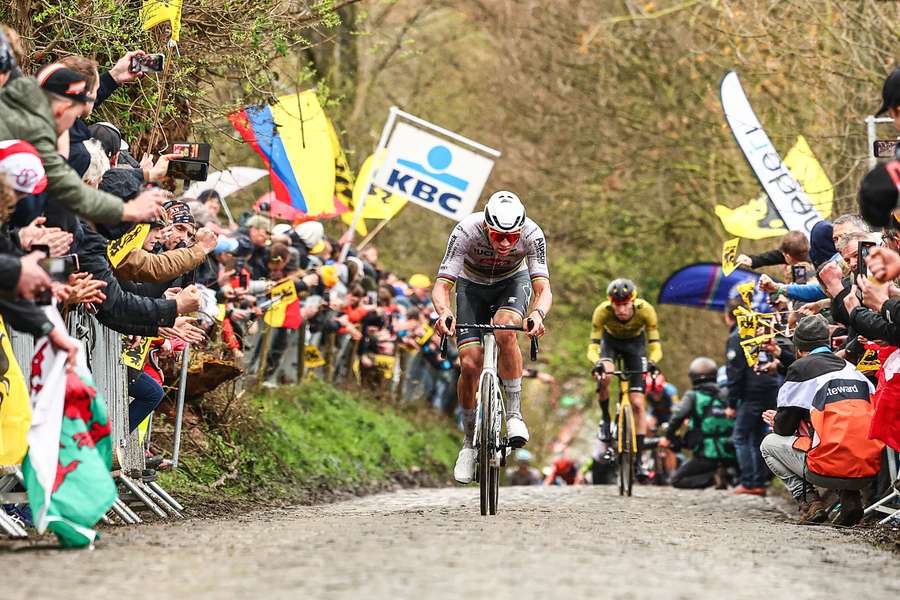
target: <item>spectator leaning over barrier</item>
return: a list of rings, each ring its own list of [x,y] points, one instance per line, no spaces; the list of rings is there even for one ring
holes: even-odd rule
[[[0,139],[23,139],[34,145],[42,159],[48,179],[47,191],[52,200],[65,206],[77,214],[99,223],[117,223],[124,221],[152,220],[161,214],[161,205],[165,198],[161,191],[147,190],[126,206],[118,198],[90,188],[81,182],[79,175],[70,168],[58,153],[57,138],[68,130],[85,107],[93,99],[88,92],[86,78],[57,63],[49,65],[38,72],[37,79],[30,77],[19,77],[7,83],[0,91]]]
[[[827,519],[828,507],[820,498],[814,485],[838,490],[841,504],[840,515],[834,520],[835,525],[852,526],[862,518],[863,513],[859,489],[869,484],[878,471],[883,443],[867,439],[873,409],[869,400],[874,387],[857,369],[830,351],[830,336],[827,322],[821,315],[811,315],[801,319],[794,334],[794,342],[799,357],[788,370],[785,383],[779,392],[777,410],[766,411],[763,418],[775,430],[762,441],[762,452],[769,467],[784,483],[798,503],[802,523],[820,523]]]
[[[0,230],[0,274],[4,283],[0,285],[3,294],[0,300],[0,313],[9,327],[38,337],[47,336],[54,348],[68,353],[69,366],[73,365],[78,349],[65,330],[54,326],[34,300],[53,285],[48,275],[37,262],[46,255],[42,252],[24,253],[5,227],[5,222],[18,199],[34,192],[47,183],[41,161],[33,146],[21,140],[12,140],[7,142],[0,142],[0,199],[4,208],[0,220],[3,226]],[[58,285],[55,291],[58,298],[63,298],[72,293],[71,288],[64,290]],[[32,236],[30,243],[45,242],[38,236]]]
[[[810,245],[805,233],[798,231],[790,231],[782,237],[778,248],[756,255],[739,255],[735,261],[738,266],[752,269],[756,269],[767,266],[782,265],[792,265],[809,261],[809,251]]]
[[[718,470],[721,480],[716,487],[725,489],[724,467],[735,462],[734,448],[731,441],[734,422],[726,416],[727,401],[716,381],[718,371],[715,361],[706,357],[698,357],[691,362],[688,374],[693,388],[683,395],[675,413],[671,418],[665,437],[660,440],[659,445],[664,448],[669,447],[676,441],[677,431],[684,422],[688,421],[688,431],[684,437],[685,444],[692,450],[692,457],[678,468],[670,478],[671,486],[678,488],[705,488],[714,484]]]
[[[253,279],[263,279],[267,272],[267,251],[271,230],[271,221],[262,215],[254,215],[245,222],[244,227],[237,230],[238,238],[249,250],[249,254],[246,258],[246,264]]]
[[[83,146],[83,142],[93,137],[91,131],[84,121],[91,116],[94,109],[99,106],[115,92],[121,85],[138,79],[146,75],[143,71],[133,72],[129,69],[131,57],[145,55],[141,49],[124,54],[109,71],[100,75],[96,61],[83,56],[70,55],[60,59],[60,63],[73,70],[81,73],[90,72],[90,95],[94,97],[93,101],[86,103],[84,110],[78,117],[68,131],[68,150],[67,163],[82,176],[87,169],[90,159]]]
[[[897,160],[875,166],[862,180],[858,197],[858,201],[861,215],[870,226],[885,229],[885,236],[894,237],[900,225],[897,220],[898,186],[895,179],[900,183],[900,175],[896,174],[900,164]],[[900,256],[895,248],[884,247],[872,249],[867,262],[870,273],[881,282],[900,278]],[[888,164],[895,173],[893,177],[888,171]]]
[[[741,339],[734,312],[742,304],[740,298],[734,298],[727,303],[725,311],[725,321],[731,330],[726,345],[726,363],[728,398],[727,416],[735,419],[733,438],[737,461],[740,469],[740,484],[733,490],[738,494],[765,495],[769,473],[759,451],[759,445],[765,433],[765,426],[761,420],[762,413],[775,407],[779,383],[778,377],[760,371],[749,366],[740,343]]]

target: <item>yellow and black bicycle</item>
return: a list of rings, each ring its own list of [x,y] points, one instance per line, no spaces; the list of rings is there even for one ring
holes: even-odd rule
[[[646,365],[642,371],[631,371],[617,370],[610,373],[619,379],[619,400],[615,417],[616,431],[616,459],[618,470],[619,491],[620,495],[631,496],[635,477],[637,462],[640,458],[637,447],[637,438],[633,408],[629,396],[629,377],[639,374],[643,376],[647,371]]]

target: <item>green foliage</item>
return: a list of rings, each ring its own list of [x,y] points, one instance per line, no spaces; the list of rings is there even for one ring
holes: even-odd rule
[[[230,462],[241,476],[223,487],[226,493],[239,494],[251,491],[270,497],[301,497],[312,490],[360,488],[386,480],[398,474],[423,471],[440,478],[445,478],[455,459],[459,440],[450,423],[428,414],[410,413],[369,401],[315,380],[304,385],[279,388],[277,393],[256,396],[249,399],[247,409],[252,416],[233,436],[233,442],[225,441],[220,430],[214,429],[208,434],[208,449],[201,454],[189,454],[185,459],[185,469],[166,481],[181,491],[205,493],[206,486],[227,473]]]

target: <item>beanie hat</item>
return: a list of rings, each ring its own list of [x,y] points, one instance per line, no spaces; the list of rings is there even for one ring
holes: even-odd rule
[[[175,224],[187,224],[196,225],[195,220],[188,205],[184,202],[177,200],[172,200],[165,203],[164,206],[172,223]]]
[[[107,122],[99,122],[88,127],[92,137],[100,142],[107,157],[111,158],[122,150],[128,150],[128,145],[122,139],[120,131],[113,125]]]
[[[317,246],[324,238],[324,227],[319,221],[307,221],[296,226],[295,231],[300,239],[307,247],[311,249]]]
[[[46,188],[47,180],[42,160],[33,145],[23,140],[10,140],[0,142],[0,171],[5,172],[9,185],[18,192],[26,194],[38,194]]]
[[[810,233],[810,249],[809,254],[813,265],[817,268],[835,255],[837,251],[832,238],[833,234],[833,228],[831,223],[823,220],[815,224]]]
[[[793,341],[797,350],[807,352],[821,346],[830,346],[830,334],[827,320],[821,315],[815,314],[809,315],[800,320],[794,332]]]

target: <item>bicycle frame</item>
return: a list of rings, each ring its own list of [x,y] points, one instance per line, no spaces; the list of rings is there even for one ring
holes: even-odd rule
[[[630,398],[630,392],[628,388],[629,378],[628,380],[629,371],[622,374],[616,372],[619,382],[619,388],[620,396],[617,408],[616,422],[618,431],[622,431],[622,427],[625,413],[624,409],[626,405],[631,408],[633,414],[633,407]],[[637,440],[636,427],[632,427],[630,432],[632,440],[632,448],[637,448]],[[623,437],[617,435],[617,452],[621,454],[623,451]]]
[[[505,407],[500,386],[500,379],[498,373],[498,363],[499,351],[493,331],[486,331],[483,338],[483,349],[484,353],[482,371],[480,376],[476,393],[476,427],[475,431],[476,449],[479,445],[481,438],[482,413],[485,403],[481,397],[484,381],[488,378],[492,379],[495,392],[495,402],[492,406],[493,410],[491,421],[494,438],[494,452],[491,458],[491,466],[499,467],[499,450],[505,447],[505,442],[501,443],[500,431],[505,415]]]

